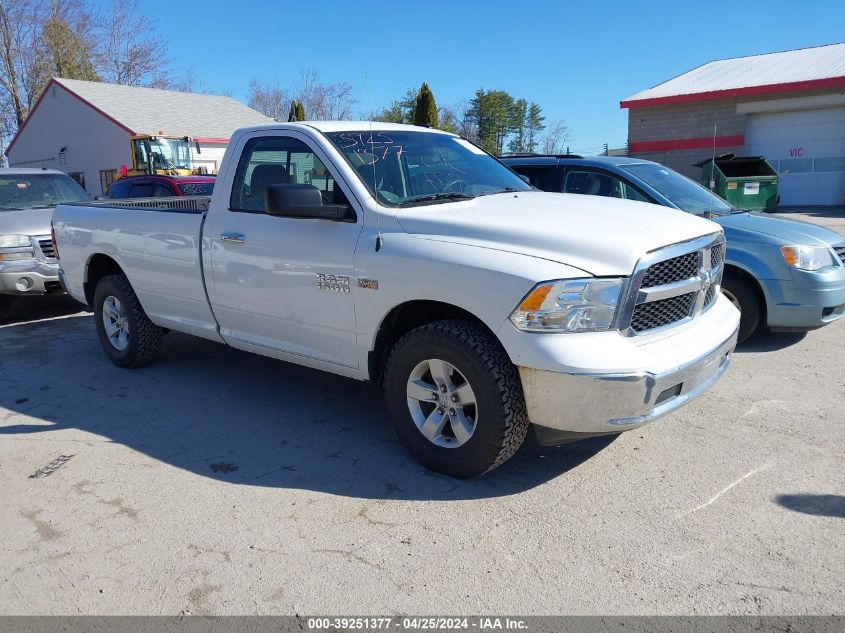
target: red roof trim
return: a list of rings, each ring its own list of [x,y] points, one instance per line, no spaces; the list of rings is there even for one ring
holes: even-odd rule
[[[678,139],[634,142],[629,142],[628,149],[629,153],[637,153],[692,149],[714,148],[714,137],[701,137],[697,138]],[[723,136],[715,138],[715,147],[719,148],[728,147],[743,146],[745,142],[745,135],[733,135],[731,136]]]
[[[83,98],[52,78],[45,87],[22,124],[11,142],[4,152],[7,156],[14,146],[18,139],[40,104],[52,86],[57,86],[61,88],[70,95],[74,97],[119,127],[128,132],[129,135],[134,135],[135,132]]]
[[[230,139],[228,138],[202,137],[195,137],[192,139],[196,142],[208,144],[221,144],[225,145],[229,143]]]
[[[640,99],[620,101],[620,108],[637,108],[649,106],[675,104],[727,98],[739,96],[747,96],[826,88],[845,87],[845,76],[785,83],[746,87],[706,92]]]

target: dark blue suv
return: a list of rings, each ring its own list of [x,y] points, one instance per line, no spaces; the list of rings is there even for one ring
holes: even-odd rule
[[[747,339],[761,324],[777,331],[799,331],[817,328],[845,316],[845,237],[817,225],[737,209],[699,184],[658,163],[627,157],[533,156],[505,156],[501,160],[539,189],[552,192],[605,196],[663,205],[712,219],[723,227],[728,245],[722,291],[742,312],[739,341]]]

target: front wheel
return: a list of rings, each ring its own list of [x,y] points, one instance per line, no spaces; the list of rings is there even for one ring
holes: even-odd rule
[[[721,289],[724,295],[739,309],[741,314],[738,338],[738,343],[744,342],[757,330],[761,321],[761,307],[757,295],[754,290],[746,281],[735,275],[726,275],[722,283]]]
[[[436,322],[413,330],[399,340],[391,352],[385,373],[386,398],[394,426],[401,442],[416,459],[430,469],[459,478],[476,476],[498,467],[510,458],[522,444],[526,436],[529,423],[520,381],[517,372],[499,343],[486,331],[471,322],[454,320]]]
[[[151,363],[157,357],[165,332],[149,320],[127,278],[122,273],[107,276],[100,280],[96,287],[93,304],[95,324],[102,348],[111,361],[120,367],[135,368]]]

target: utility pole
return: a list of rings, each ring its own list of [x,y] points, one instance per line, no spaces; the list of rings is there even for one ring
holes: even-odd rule
[[[609,150],[607,142],[606,144],[605,142],[603,146],[604,148],[604,155],[607,156],[609,155]]]

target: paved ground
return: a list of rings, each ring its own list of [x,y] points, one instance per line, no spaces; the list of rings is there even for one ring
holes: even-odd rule
[[[0,614],[253,613],[670,613],[747,614],[844,613],[845,520],[845,322],[809,334],[758,337],[736,353],[731,370],[713,391],[678,413],[617,439],[581,442],[544,458],[525,450],[493,475],[462,483],[424,471],[398,447],[377,393],[365,385],[246,354],[181,335],[169,336],[159,363],[136,372],[115,368],[100,353],[91,317],[67,301],[42,301],[0,330]],[[48,476],[30,477],[62,455],[71,457]]]

